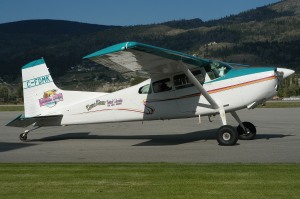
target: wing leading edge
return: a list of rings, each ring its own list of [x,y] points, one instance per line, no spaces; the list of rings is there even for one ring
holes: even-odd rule
[[[171,50],[149,45],[135,42],[125,42],[123,43],[117,44],[98,51],[84,57],[84,59],[89,59],[119,72],[124,73],[138,71],[144,71],[148,73],[151,77],[159,75],[165,75],[174,73],[182,71],[180,64],[184,63],[190,70],[199,67],[203,67],[210,62],[207,60],[203,59],[183,53]]]

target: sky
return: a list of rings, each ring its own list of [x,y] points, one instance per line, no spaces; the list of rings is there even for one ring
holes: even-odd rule
[[[56,19],[74,21],[96,24],[109,25],[123,25],[121,26],[159,23],[174,20],[199,18],[205,21],[213,19],[218,19],[233,14],[237,14],[243,11],[277,2],[280,0],[83,0],[0,0],[0,23],[4,23],[23,20],[34,19]]]

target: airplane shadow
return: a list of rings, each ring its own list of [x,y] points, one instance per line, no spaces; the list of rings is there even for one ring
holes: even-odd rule
[[[4,142],[0,142],[0,153],[3,152],[14,150],[21,149],[21,148],[30,147],[35,145],[37,144],[27,143],[12,143]]]
[[[46,137],[39,139],[34,139],[29,142],[47,142],[67,140],[77,139],[77,140],[100,139],[107,140],[111,139],[112,140],[147,140],[138,144],[132,146],[160,146],[177,145],[199,141],[216,140],[216,129],[209,129],[211,130],[198,131],[182,134],[149,135],[90,135],[90,132],[67,133],[59,135]],[[292,136],[294,135],[272,134],[258,134],[256,139],[265,139],[267,140],[277,138],[283,138],[288,136]]]
[[[282,138],[287,137],[294,136],[296,135],[291,135],[277,134],[257,134],[255,140],[264,139],[268,140],[271,139],[278,138]]]
[[[216,129],[210,129],[212,130],[198,131],[182,134],[155,135],[132,135],[134,136],[126,135],[90,135],[90,132],[67,133],[59,135],[46,137],[39,139],[33,139],[23,143],[22,142],[18,143],[0,142],[0,153],[3,152],[20,149],[22,148],[34,146],[39,144],[36,142],[47,142],[67,140],[77,139],[78,140],[98,139],[125,140],[145,140],[145,141],[132,146],[168,146],[177,145],[199,141],[216,140]],[[259,134],[256,136],[256,140],[260,140],[263,139],[267,140],[287,137],[295,135],[273,134]]]
[[[74,133],[67,133],[55,136],[51,136],[39,139],[29,140],[32,142],[46,142],[66,140],[77,139],[85,140],[92,139],[101,139],[106,140],[104,139],[121,140],[148,140],[146,141],[132,146],[154,146],[171,145],[175,145],[193,142],[201,140],[211,140],[215,139],[215,134],[216,130],[207,130],[205,131],[199,131],[183,134],[179,134],[157,135],[103,135],[90,135],[90,132]]]

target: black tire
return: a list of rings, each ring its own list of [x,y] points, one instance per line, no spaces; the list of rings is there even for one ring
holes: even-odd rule
[[[231,146],[236,144],[238,140],[238,134],[235,128],[229,125],[225,125],[221,127],[220,127],[217,132],[217,140],[219,144],[219,145],[226,146]]]
[[[21,141],[26,141],[27,139],[27,134],[23,133],[21,133],[19,137]]]
[[[248,122],[243,122],[243,124],[245,127],[247,131],[246,133],[243,128],[239,125],[237,128],[237,131],[239,135],[239,139],[244,140],[253,140],[256,136],[256,128],[252,123]]]

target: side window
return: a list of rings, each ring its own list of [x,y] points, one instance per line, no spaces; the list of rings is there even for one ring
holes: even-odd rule
[[[211,80],[218,78],[218,76],[213,70],[209,72],[206,73],[209,75],[209,76]]]
[[[152,84],[154,93],[162,92],[172,90],[172,86],[171,82],[169,78],[165,79],[162,80],[158,81],[157,81]]]
[[[200,70],[195,70],[197,71],[192,71],[192,73],[201,84],[203,84],[205,81],[205,79]]]
[[[181,74],[179,75],[174,76],[174,81],[175,87],[176,89],[180,89],[190,87],[194,85],[189,81],[188,77],[184,74]],[[192,71],[192,73],[201,84],[203,84],[205,80],[200,70],[195,70],[197,71]]]
[[[189,82],[189,81],[188,77],[184,74],[182,74],[174,76],[174,84],[176,89],[181,89],[193,86],[193,84]]]
[[[227,66],[226,68],[226,65],[220,62],[212,62],[211,64],[212,68],[214,71],[215,74],[216,72],[216,76],[221,77],[225,75],[229,70]]]
[[[139,89],[138,93],[141,94],[148,94],[152,93],[152,90],[150,84],[148,84],[140,88]]]

